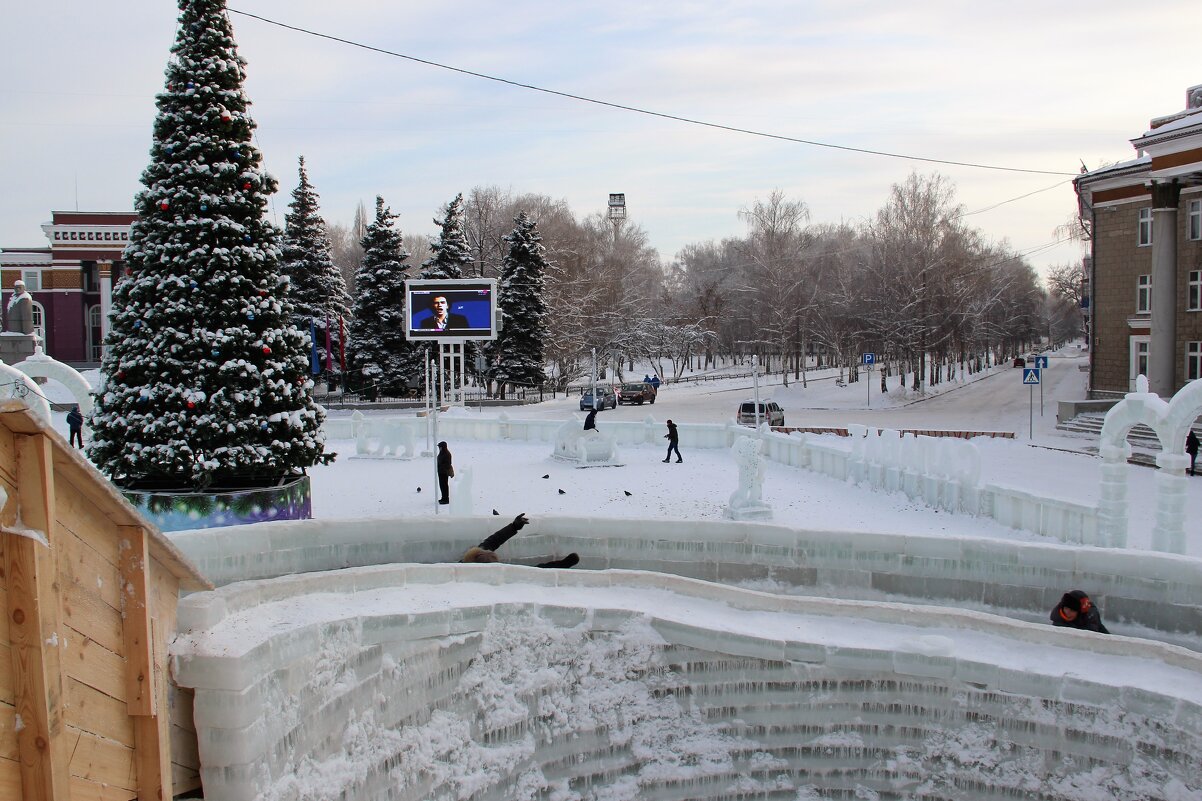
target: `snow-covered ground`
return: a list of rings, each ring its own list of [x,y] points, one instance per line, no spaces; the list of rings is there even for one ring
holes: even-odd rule
[[[1055,427],[1057,401],[1084,398],[1087,355],[1074,344],[1050,355],[1050,368],[1044,371],[1043,414],[1038,392],[1021,385],[1021,370],[1001,365],[962,382],[944,383],[922,397],[897,390],[897,378],[889,378],[890,394],[879,393],[879,378],[839,387],[834,370],[812,372],[804,388],[794,380],[786,389],[777,375],[762,380],[760,396],[780,402],[790,426],[845,426],[849,423],[904,429],[956,429],[1014,433],[1015,439],[980,437],[973,440],[982,454],[982,480],[1093,506],[1098,502],[1101,462],[1095,436],[1060,431]],[[474,514],[547,514],[623,518],[718,519],[736,485],[736,468],[728,451],[683,448],[684,464],[662,464],[665,448],[622,447],[623,467],[579,469],[552,459],[550,445],[500,442],[450,441],[457,471],[472,470]],[[840,530],[1035,539],[1036,535],[1005,528],[991,521],[933,510],[897,494],[875,492],[795,468],[768,463],[763,493],[779,524]],[[339,454],[333,465],[312,468],[314,516],[325,519],[438,514],[433,457],[405,461],[356,458],[352,441],[330,440],[326,448]],[[678,423],[731,421],[738,404],[754,394],[749,378],[664,385],[654,406],[623,406],[597,415],[601,430],[608,420],[672,419]],[[1133,466],[1129,468],[1130,546],[1148,548],[1154,521],[1155,469]],[[576,394],[518,407],[455,408],[450,414],[493,417],[503,412],[512,418],[583,419]],[[1188,554],[1202,557],[1202,524],[1187,526]],[[1190,481],[1187,509],[1202,509],[1202,480]],[[46,390],[52,400],[63,401],[62,388],[52,384]],[[64,414],[58,413],[57,424],[65,435]],[[332,418],[351,414],[347,411],[332,411]]]

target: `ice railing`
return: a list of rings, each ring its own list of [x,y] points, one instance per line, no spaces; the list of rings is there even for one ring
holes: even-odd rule
[[[179,685],[195,689],[195,721],[206,798],[224,801],[318,797],[358,799],[669,798],[678,799],[813,798],[972,798],[1109,799],[1194,798],[1202,785],[1202,656],[1167,644],[1065,631],[963,610],[790,597],[731,588],[655,573],[539,570],[507,565],[388,565],[239,583],[182,599],[171,667]]]
[[[763,454],[767,459],[884,491],[903,491],[910,499],[946,511],[989,518],[1005,526],[1077,544],[1119,547],[1125,544],[1125,526],[1121,537],[1101,534],[1097,508],[992,483],[981,484],[976,446],[961,437],[935,437],[849,424],[850,438],[795,432],[788,434],[771,431],[766,425],[756,430],[730,422],[723,424],[679,424],[681,445],[687,449],[729,449],[738,437],[755,436],[764,441]],[[406,443],[411,453],[414,442],[426,438],[426,420],[414,417],[369,417],[357,412],[349,418],[326,419],[325,432],[329,439],[357,439],[364,450],[398,452],[402,446],[389,447],[389,442]],[[563,421],[513,419],[502,413],[495,418],[442,417],[439,423],[440,436],[462,440],[540,442],[553,443]],[[642,421],[605,421],[605,434],[618,445],[662,445],[663,423],[649,416]]]
[[[622,520],[582,517],[533,516],[530,525],[504,546],[504,561],[530,565],[574,551],[581,555],[580,569],[595,570],[614,568],[652,571],[781,593],[868,600],[892,600],[975,609],[1033,621],[1046,621],[1049,610],[1068,588],[1086,588],[1102,610],[1108,626],[1120,633],[1160,640],[1202,650],[1202,560],[1168,554],[1000,540],[803,529],[773,524],[724,521]],[[439,517],[285,521],[174,533],[172,539],[214,584],[380,564],[456,562],[462,553],[496,529],[498,517]]]

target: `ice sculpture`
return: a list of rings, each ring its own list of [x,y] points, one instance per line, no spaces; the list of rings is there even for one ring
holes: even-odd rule
[[[724,508],[724,514],[727,518],[735,520],[772,520],[772,508],[762,500],[762,488],[764,468],[763,459],[763,443],[757,438],[744,436],[737,439],[731,448],[739,471],[739,487],[731,494],[728,506]]]

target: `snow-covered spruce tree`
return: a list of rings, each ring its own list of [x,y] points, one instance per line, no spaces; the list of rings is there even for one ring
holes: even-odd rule
[[[385,207],[383,197],[377,197],[375,218],[368,226],[362,242],[364,257],[356,276],[357,295],[354,304],[351,332],[353,384],[359,392],[373,399],[379,395],[403,395],[405,381],[415,360],[414,347],[405,337],[405,299],[404,282],[408,277],[406,260],[410,254],[403,247],[401,233],[392,226],[397,216]]]
[[[447,206],[444,220],[433,220],[440,228],[440,237],[431,244],[432,257],[422,263],[419,279],[458,279],[463,277],[463,268],[473,260],[464,227],[462,194],[458,194]]]
[[[319,370],[324,371],[329,366],[328,376],[337,380],[341,375],[342,319],[349,322],[351,301],[342,274],[331,258],[331,246],[325,223],[320,215],[318,194],[308,179],[303,157],[299,161],[299,184],[292,194],[293,200],[285,220],[282,269],[289,279],[289,295],[293,308],[293,322],[302,333],[315,335]]]
[[[313,402],[305,336],[292,325],[285,278],[279,273],[279,233],[263,216],[276,181],[260,168],[261,155],[252,144],[253,127],[243,86],[245,62],[238,55],[223,0],[181,0],[178,32],[166,73],[166,89],[159,95],[150,156],[134,206],[138,213],[124,257],[130,272],[115,287],[102,369],[104,384],[91,419],[93,438],[88,455],[117,484],[125,487],[182,488],[266,486],[333,456],[323,455],[322,412]]]
[[[499,307],[504,319],[504,326],[493,349],[496,365],[491,376],[499,381],[516,384],[535,385],[545,382],[544,342],[547,336],[547,310],[544,296],[545,278],[548,267],[544,247],[534,221],[523,211],[515,220],[515,229],[504,238],[509,247],[504,259],[499,287]]]

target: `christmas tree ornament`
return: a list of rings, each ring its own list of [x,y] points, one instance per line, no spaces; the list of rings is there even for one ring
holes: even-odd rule
[[[272,351],[270,347],[265,345],[264,347],[263,345],[262,351],[265,355],[269,355],[273,352]]]
[[[169,202],[166,200],[164,200],[160,202],[160,209],[163,210],[167,210],[169,207]]]

